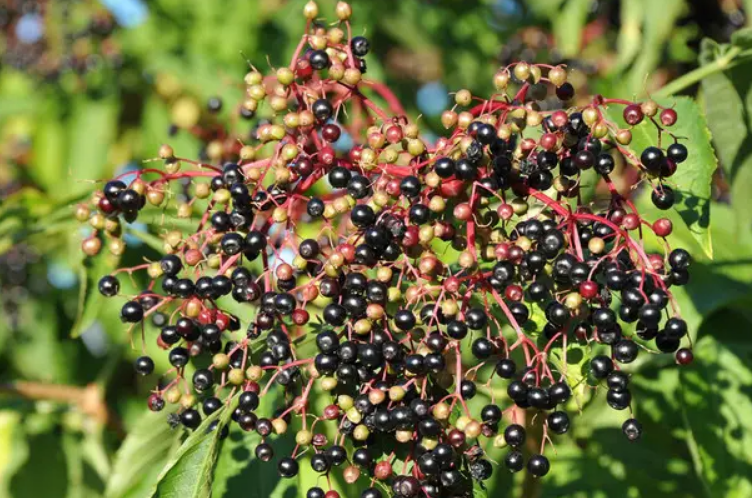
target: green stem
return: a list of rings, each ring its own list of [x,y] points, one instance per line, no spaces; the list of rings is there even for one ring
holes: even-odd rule
[[[667,97],[679,92],[699,82],[703,79],[715,73],[724,71],[730,67],[733,59],[742,53],[742,49],[737,46],[733,46],[722,56],[711,63],[702,66],[669,83],[653,95],[657,97]]]

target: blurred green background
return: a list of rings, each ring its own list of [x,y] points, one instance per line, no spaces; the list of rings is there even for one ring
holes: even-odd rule
[[[0,496],[26,497],[145,496],[179,440],[160,417],[145,413],[145,398],[154,381],[135,378],[130,363],[137,356],[118,317],[118,303],[100,301],[91,285],[116,262],[108,255],[85,262],[79,250],[85,230],[73,219],[74,206],[88,197],[96,181],[139,167],[166,141],[183,157],[197,157],[201,144],[185,132],[170,136],[187,109],[200,113],[209,97],[221,94],[228,104],[240,100],[248,59],[260,68],[288,62],[303,29],[302,0],[0,0],[0,304]],[[677,229],[674,244],[691,249],[697,258],[690,285],[676,293],[693,334],[698,362],[684,370],[650,359],[636,366],[636,413],[645,426],[644,440],[630,445],[620,432],[622,417],[607,408],[601,396],[588,403],[570,435],[557,439],[551,474],[538,482],[497,469],[488,493],[493,496],[590,497],[752,497],[752,213],[752,121],[752,37],[745,29],[752,18],[751,0],[355,0],[354,33],[368,35],[374,48],[367,58],[369,78],[388,82],[412,116],[421,115],[435,134],[442,132],[438,117],[449,101],[448,92],[467,87],[477,94],[491,94],[491,77],[499,66],[518,60],[567,64],[578,93],[630,98],[686,94],[697,98],[708,120],[719,162],[712,189],[711,226],[712,260],[686,229]],[[251,459],[242,439],[232,437],[222,448],[214,484],[216,496],[295,496],[296,481],[282,487]],[[122,262],[133,264],[156,255],[153,245],[159,226],[136,225],[126,237],[130,247]],[[332,17],[335,1],[320,0],[321,14]],[[310,486],[312,477],[302,473],[302,489]]]

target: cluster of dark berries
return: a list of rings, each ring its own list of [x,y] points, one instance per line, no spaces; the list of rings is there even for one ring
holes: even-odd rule
[[[368,40],[350,36],[350,5],[337,4],[338,25],[319,24],[316,3],[305,6],[306,31],[289,65],[266,77],[254,69],[245,77],[248,97],[236,112],[255,119],[252,144],[239,141],[229,130],[203,135],[208,162],[180,158],[168,145],[159,150],[166,170],[144,169],[130,185],[110,181],[93,199],[97,214],[80,205],[77,214],[97,229],[83,244],[88,254],[99,252],[102,238],[116,239],[128,226],[105,226],[120,212],[129,221],[149,203],[197,228],[162,232],[165,254],[160,260],[117,271],[101,279],[98,290],[107,297],[120,296],[118,272],[144,270],[150,283],[140,295],[124,296],[121,320],[143,330],[149,320],[159,334],[143,333],[167,353],[172,368],[164,374],[147,402],[154,412],[173,405],[170,422],[193,429],[219,410],[232,410],[230,419],[244,431],[256,431],[262,438],[254,453],[261,461],[274,461],[282,477],[296,476],[304,453],[313,471],[326,474],[338,468],[347,482],[369,483],[362,497],[470,496],[473,483],[490,478],[495,466],[486,455],[491,446],[508,448],[502,465],[512,473],[525,469],[537,478],[548,474],[551,463],[544,454],[553,437],[570,431],[570,415],[585,398],[604,396],[611,407],[628,412],[623,429],[628,440],[639,439],[642,427],[633,417],[629,375],[622,368],[644,351],[674,353],[680,365],[692,361],[687,329],[669,289],[687,283],[690,254],[679,248],[663,254],[646,254],[641,238],[648,230],[665,239],[673,229],[667,218],[648,223],[610,181],[619,156],[667,195],[671,175],[688,154],[682,144],[631,152],[631,133],[604,118],[606,106],[624,106],[628,124],[651,119],[662,137],[677,115],[649,100],[640,104],[599,97],[583,108],[567,106],[574,93],[564,68],[518,62],[500,69],[494,80],[499,92],[487,100],[462,89],[455,94],[456,106],[441,115],[448,136],[429,144],[386,86],[363,79]],[[590,206],[579,203],[580,172],[592,168],[598,173],[610,196]],[[274,440],[292,430],[297,444],[292,454],[275,455]],[[187,197],[164,203],[171,182],[191,182]],[[590,368],[568,365],[566,355],[573,347],[586,351]],[[536,103],[550,94],[559,98],[559,110],[540,111]],[[154,361],[145,355],[135,362],[139,374],[152,374]],[[315,487],[306,496],[336,498],[338,492]],[[344,150],[337,147],[345,131],[355,143]],[[217,114],[223,102],[212,98],[206,110]],[[540,130],[538,140],[522,135],[527,128]],[[311,401],[328,399],[321,411]],[[543,438],[529,428],[541,424]],[[283,394],[268,402],[271,389]]]

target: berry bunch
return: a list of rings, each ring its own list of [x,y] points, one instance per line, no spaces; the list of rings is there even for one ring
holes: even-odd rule
[[[641,103],[596,97],[584,108],[567,106],[574,94],[564,67],[517,62],[501,68],[493,79],[498,91],[486,100],[462,89],[455,94],[456,106],[441,115],[448,136],[428,144],[387,87],[364,78],[369,41],[350,32],[351,6],[341,1],[335,10],[339,23],[328,28],[316,22],[319,8],[311,1],[305,6],[306,30],[290,63],[266,76],[252,68],[245,78],[247,98],[235,111],[250,120],[265,111],[248,144],[229,127],[210,132],[194,129],[211,149],[209,162],[181,158],[167,145],[159,150],[166,169],[144,168],[129,185],[115,178],[93,195],[93,206],[80,205],[76,215],[96,229],[83,243],[84,252],[94,256],[108,238],[111,252],[123,252],[122,221],[131,222],[151,206],[197,223],[194,232],[176,228],[164,234],[164,255],[160,260],[118,270],[99,281],[99,291],[108,298],[120,295],[119,274],[145,270],[149,284],[138,296],[128,296],[120,314],[123,321],[141,329],[149,318],[160,331],[155,340],[168,354],[171,367],[147,401],[151,411],[176,406],[169,421],[196,430],[203,418],[226,407],[239,427],[263,437],[254,452],[263,462],[274,459],[273,439],[295,425],[296,450],[275,460],[281,476],[297,475],[300,455],[308,452],[312,469],[325,475],[340,466],[346,482],[356,482],[363,473],[371,480],[362,497],[467,496],[474,481],[487,480],[495,468],[485,456],[489,445],[509,447],[503,465],[510,471],[545,476],[551,464],[544,454],[552,435],[568,432],[574,392],[605,395],[610,407],[631,412],[630,376],[621,369],[644,351],[674,353],[678,364],[692,361],[685,326],[669,288],[687,283],[691,256],[681,248],[648,255],[641,240],[647,230],[664,239],[673,231],[669,219],[643,220],[632,201],[618,193],[610,177],[620,156],[654,186],[653,201],[663,210],[674,202],[669,179],[689,153],[667,129],[677,121],[676,113],[649,100]],[[607,119],[605,108],[624,105],[624,119],[631,127],[649,119],[658,129],[658,144],[635,156],[628,147],[632,134]],[[594,168],[610,195],[592,207],[580,201],[581,172]],[[589,372],[568,372],[567,351],[574,347],[590,350]],[[630,441],[641,437],[641,425],[628,414],[622,430]],[[155,361],[144,355],[135,362],[138,374],[152,374]],[[559,109],[541,112],[536,103],[551,94],[558,98]],[[315,487],[306,496],[336,498],[338,492]],[[281,390],[277,407],[261,404],[272,389]],[[223,102],[212,98],[208,111],[220,114]],[[529,427],[542,424],[542,438],[531,438]],[[354,143],[341,150],[345,132]],[[329,398],[322,410],[313,404]]]

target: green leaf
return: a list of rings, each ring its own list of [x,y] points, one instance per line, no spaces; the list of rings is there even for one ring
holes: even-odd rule
[[[712,259],[713,253],[710,230],[711,180],[717,166],[717,162],[711,143],[711,137],[704,118],[695,102],[688,98],[678,97],[657,100],[661,105],[674,108],[679,116],[677,123],[669,131],[682,138],[681,142],[686,145],[689,151],[689,158],[683,163],[678,165],[676,173],[665,181],[674,189],[677,199],[673,208],[681,217],[704,252]],[[637,158],[646,147],[658,144],[658,134],[654,124],[647,119],[640,124],[632,128],[633,139],[629,148]],[[627,127],[623,120],[621,106],[611,106],[608,110],[608,116],[622,127]],[[668,146],[669,137],[665,134],[663,146]],[[645,189],[643,196],[650,196],[650,189]]]
[[[731,35],[731,43],[733,46],[737,46],[744,49],[752,48],[752,28],[747,27],[736,31]]]
[[[698,342],[695,348],[695,361],[692,366],[681,370],[680,396],[685,427],[690,436],[689,441],[695,470],[707,489],[707,496],[744,497],[752,495],[752,454],[749,450],[752,445],[752,402],[748,388],[752,383],[752,341],[747,337],[735,335],[733,341],[721,342],[708,334]],[[710,333],[720,329],[737,329],[742,323],[748,328],[751,324],[738,315],[726,312],[719,314],[709,321],[705,330]]]
[[[102,251],[102,253],[94,257],[82,259],[79,273],[80,277],[78,307],[76,320],[71,330],[71,337],[78,337],[87,330],[103,311],[102,305],[105,298],[98,292],[98,282],[100,278],[110,273],[117,267],[120,257],[112,255],[109,251]]]
[[[22,426],[20,411],[2,410],[0,413],[0,497],[4,498],[10,495],[9,485],[12,479],[24,464],[29,454],[28,440]]]
[[[715,312],[736,303],[752,303],[752,288],[748,285],[752,278],[752,261],[747,256],[752,253],[752,230],[737,230],[738,215],[730,206],[718,203],[712,203],[714,222],[711,228],[715,251],[712,260],[700,251],[700,247],[690,230],[681,224],[681,219],[677,213],[660,211],[652,205],[649,199],[641,198],[637,209],[648,219],[653,220],[665,215],[674,223],[674,231],[671,236],[671,246],[688,249],[695,256],[690,272],[690,283],[682,287],[673,287],[671,290],[679,305],[682,318],[686,320],[691,336],[697,333],[703,320]],[[648,237],[646,241],[647,248],[652,251],[662,251],[664,246],[654,238]]]
[[[219,437],[223,426],[227,424],[233,409],[234,405],[213,414],[205,419],[201,425],[188,437],[164,468],[153,491],[152,496],[162,498],[206,498],[212,496],[212,484],[221,442]],[[212,431],[208,431],[209,425],[215,420],[219,420],[219,425]]]
[[[17,474],[10,481],[11,496],[64,496],[69,487],[68,464],[62,449],[60,435],[50,431],[28,437],[28,444],[29,451],[28,458]]]
[[[104,180],[110,172],[108,165],[108,151],[116,136],[119,107],[119,102],[112,98],[97,100],[80,98],[74,101],[73,112],[69,125],[70,133],[68,140],[68,153],[66,167],[68,174],[68,181],[60,182],[58,196],[68,196],[81,192],[90,191],[92,187],[91,182],[97,180]]]
[[[61,188],[61,180],[65,175],[65,160],[66,148],[65,127],[60,119],[48,119],[41,122],[34,138],[35,167],[28,170],[36,182],[48,192],[53,192]]]
[[[286,489],[297,486],[297,479],[281,479],[272,463],[261,462],[253,453],[255,448],[261,441],[261,437],[255,432],[250,433],[237,431],[233,432],[223,446],[216,466],[214,490],[217,496],[224,496],[228,498],[240,497],[257,498],[267,497],[282,498]],[[289,434],[273,441],[275,453],[282,455],[291,453],[295,445],[294,440]],[[301,474],[304,469],[311,467],[301,460]]]
[[[221,449],[215,471],[213,488],[217,496],[223,496],[228,498],[241,497],[259,498],[264,497],[282,498],[286,490],[298,486],[298,479],[281,479],[271,463],[262,462],[253,454],[256,447],[261,441],[260,435],[256,432],[232,431],[230,436]],[[275,438],[273,445],[276,454],[285,455],[291,454],[295,446],[292,426],[285,435]],[[278,398],[278,391],[272,391],[261,399],[261,403],[256,412],[260,414],[271,414]],[[305,469],[311,467],[301,460],[300,480]]]
[[[130,496],[143,496],[156,479],[159,471],[165,464],[170,452],[175,446],[179,439],[180,432],[170,428],[164,415],[149,411],[145,413],[130,430],[128,435],[115,456],[113,468],[108,480],[104,496],[108,498],[118,498]]]
[[[62,384],[70,381],[76,364],[75,357],[75,344],[63,344],[58,337],[59,317],[55,301],[48,295],[32,300],[28,300],[19,307],[17,319],[17,325],[7,346],[14,351],[8,361],[22,378]],[[44,369],[38,366],[44,364]]]
[[[568,0],[564,6],[553,18],[553,29],[557,44],[557,48],[566,56],[573,56],[579,52],[581,47],[582,34],[587,20],[587,16],[592,0]]]
[[[731,201],[737,212],[741,214],[737,228],[741,230],[749,229],[748,216],[743,216],[752,211],[752,196],[748,195],[747,189],[752,179],[752,119],[750,115],[752,105],[752,59],[729,68],[724,72],[717,72],[703,79],[701,84],[704,97],[703,103],[709,126],[713,134],[713,142],[722,166],[731,186]],[[711,40],[705,39],[701,45],[700,63],[704,65],[712,63],[728,47],[720,46]],[[752,30],[747,29],[734,34],[734,40],[736,44],[752,46]]]

